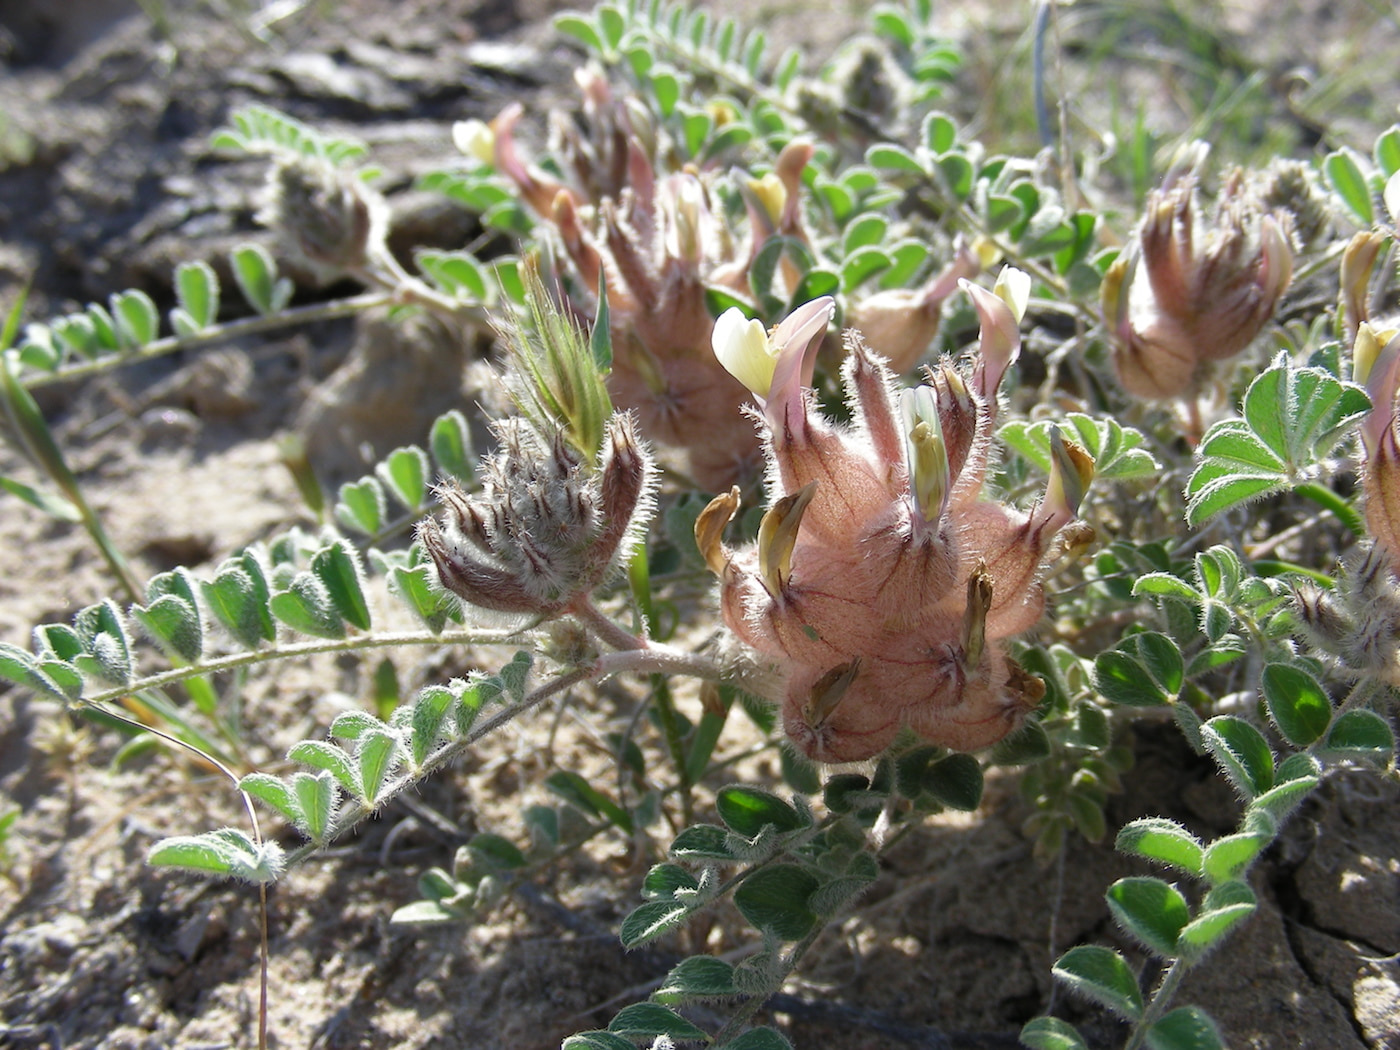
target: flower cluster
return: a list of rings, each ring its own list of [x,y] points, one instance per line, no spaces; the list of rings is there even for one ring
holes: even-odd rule
[[[1093,470],[1087,453],[1055,436],[1053,473],[1044,500],[1029,514],[981,498],[1001,378],[1019,350],[1018,323],[1030,281],[1014,271],[995,294],[965,282],[982,320],[980,352],[967,379],[946,360],[929,371],[925,385],[895,393],[893,374],[857,333],[848,333],[843,379],[854,422],[835,424],[819,412],[810,383],[813,351],[832,311],[830,299],[811,303],[786,320],[771,336],[722,318],[716,329],[716,354],[750,388],[759,402],[771,502],[755,544],[733,551],[720,538],[740,505],[736,489],[712,502],[696,524],[697,541],[711,569],[720,576],[722,616],[738,638],[781,667],[784,730],[803,753],[820,762],[857,762],[886,750],[903,728],[934,744],[969,751],[995,743],[1021,724],[1043,696],[1043,683],[1025,672],[1007,655],[1006,640],[1031,628],[1043,615],[1042,569],[1048,558],[1083,540],[1085,527],[1068,530]]]
[[[1260,333],[1292,279],[1291,217],[1284,210],[1261,214],[1261,206],[1238,172],[1225,183],[1210,225],[1201,222],[1194,178],[1184,175],[1169,188],[1151,193],[1135,245],[1114,263],[1105,277],[1101,293],[1104,318],[1116,342],[1114,360],[1120,381],[1128,392],[1143,398],[1172,398],[1190,393],[1204,365],[1238,355]]]
[[[569,611],[573,603],[586,597],[634,544],[651,513],[654,473],[650,456],[636,435],[631,415],[617,412],[608,422],[596,469],[569,440],[562,429],[549,432],[526,417],[512,417],[494,424],[499,449],[482,464],[482,492],[471,496],[453,484],[439,491],[445,512],[441,521],[429,518],[421,524],[417,535],[436,565],[442,585],[474,606],[503,613],[554,616]]]
[[[487,125],[479,121],[457,124],[454,136],[460,151],[496,168],[541,220],[552,247],[556,278],[573,313],[580,318],[593,318],[606,295],[613,352],[608,388],[614,403],[637,412],[640,429],[660,445],[685,451],[677,466],[699,488],[717,492],[736,483],[752,489],[764,469],[760,444],[753,429],[737,410],[746,400],[745,389],[717,365],[710,346],[714,322],[707,300],[715,293],[753,305],[752,267],[761,250],[775,236],[815,251],[802,214],[803,173],[814,153],[813,143],[800,138],[787,142],[763,177],[700,171],[694,164],[664,175],[660,159],[674,152],[647,117],[614,96],[602,75],[584,68],[576,76],[583,103],[581,124],[555,122],[552,150],[569,174],[564,179],[525,159],[514,135],[523,110],[513,104]],[[975,252],[960,246],[950,266],[920,289],[877,292],[851,308],[850,321],[878,343],[897,372],[910,369],[936,336],[942,305],[960,278],[974,276],[981,267]],[[778,260],[772,291],[785,297],[793,295],[804,276],[788,251]],[[742,202],[743,224],[723,206],[720,184],[728,185],[730,203]]]

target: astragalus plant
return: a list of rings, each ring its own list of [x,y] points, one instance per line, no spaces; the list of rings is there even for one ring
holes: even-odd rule
[[[477,213],[494,254],[422,249],[402,259],[387,250],[386,211],[363,147],[262,108],[236,113],[218,145],[270,158],[263,218],[277,237],[236,249],[229,264],[251,316],[224,321],[216,270],[203,261],[180,267],[168,336],[152,299],[134,290],[7,337],[3,377],[7,410],[42,483],[6,485],[38,510],[86,524],[127,593],[35,629],[33,648],[0,647],[0,675],[131,734],[153,734],[219,768],[246,805],[248,823],[159,841],[150,862],[269,885],[512,720],[609,679],[626,680],[638,714],[606,739],[619,775],[605,782],[559,767],[544,782],[558,804],[523,806],[521,825],[485,831],[419,878],[420,900],[394,914],[404,925],[472,922],[535,873],[600,835],[627,843],[639,866],[621,943],[677,945],[694,916],[731,905],[750,928],[746,953],[679,957],[649,997],[564,1045],[599,1049],[686,1044],[753,1050],[789,1045],[777,1028],[752,1023],[830,923],[858,908],[886,849],[940,810],[976,811],[989,767],[1019,785],[1025,832],[1044,865],[1114,831],[1118,849],[1164,869],[1107,886],[1107,908],[1150,967],[1104,945],[1071,946],[1053,975],[1121,1020],[1126,1046],[1217,1048],[1226,1038],[1198,1007],[1170,1005],[1179,982],[1257,908],[1249,871],[1306,795],[1343,765],[1393,779],[1399,630],[1394,244],[1400,197],[1400,132],[1283,165],[1217,170],[1204,146],[1135,154],[1134,185],[1161,178],[1138,210],[1107,168],[1061,144],[1063,157],[1019,155],[969,135],[954,117],[960,55],[921,1],[872,11],[870,33],[821,68],[700,7],[608,4],[556,24],[582,47],[577,112],[533,113],[520,106],[442,131],[460,152],[418,182]],[[29,390],[171,351],[375,305],[428,313],[449,325],[497,324],[498,416],[487,421],[465,400],[340,493],[316,524],[139,583],[93,514]],[[224,676],[318,653],[469,644],[501,656],[383,710],[345,712],[263,770],[250,763]],[[1129,726],[1174,720],[1191,749],[1210,757],[1241,800],[1238,828],[1210,841],[1162,817],[1109,829],[1105,806],[1132,773]],[[367,289],[346,300],[299,308],[269,246]],[[731,732],[737,711],[747,711],[787,782],[733,781],[754,749]],[[1041,1016],[1020,1034],[1033,1047],[1087,1046],[1068,1020]],[[385,630],[385,592],[417,618],[417,630]],[[294,827],[302,842],[285,849],[266,828],[269,817]],[[689,714],[677,687],[703,682]]]

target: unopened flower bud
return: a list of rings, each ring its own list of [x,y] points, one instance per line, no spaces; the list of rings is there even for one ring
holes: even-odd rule
[[[1353,340],[1357,337],[1358,327],[1370,319],[1369,298],[1369,285],[1372,272],[1380,251],[1388,238],[1377,231],[1364,231],[1353,236],[1343,253],[1340,269],[1340,288],[1345,324]]]
[[[1150,194],[1133,259],[1111,269],[1101,293],[1106,323],[1116,337],[1115,362],[1123,387],[1137,396],[1155,398],[1177,397],[1188,392],[1204,364],[1232,357],[1246,348],[1272,316],[1276,304],[1291,282],[1293,251],[1286,211],[1261,215],[1258,200],[1238,174],[1228,180],[1209,226],[1198,215],[1193,176],[1183,176],[1167,191]]]
[[[297,156],[280,158],[271,171],[267,204],[261,216],[265,223],[277,231],[292,249],[313,265],[339,272],[363,269],[375,251],[382,250],[386,227],[387,207],[380,196],[353,173],[312,158]]]

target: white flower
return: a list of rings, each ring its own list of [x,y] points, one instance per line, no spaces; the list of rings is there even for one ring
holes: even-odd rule
[[[759,398],[767,398],[771,387],[777,362],[777,354],[761,321],[747,318],[739,308],[731,307],[716,320],[712,336],[712,346],[720,365]]]
[[[478,119],[455,122],[452,128],[452,138],[454,146],[464,155],[474,159],[484,165],[494,165],[495,153],[495,133],[489,125]]]

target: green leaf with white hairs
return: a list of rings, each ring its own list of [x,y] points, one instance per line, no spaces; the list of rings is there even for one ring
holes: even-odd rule
[[[385,731],[389,728],[383,721],[366,711],[348,711],[337,716],[330,725],[328,732],[331,737],[339,740],[354,741],[359,739],[368,732]]]
[[[1241,878],[1274,838],[1273,834],[1262,832],[1242,832],[1219,838],[1210,843],[1206,850],[1204,860],[1204,873],[1207,880],[1214,885]],[[1268,811],[1263,809],[1254,811],[1265,815]]]
[[[213,580],[202,584],[203,599],[214,618],[246,649],[255,649],[263,641],[272,641],[276,636],[276,630],[268,604],[270,596],[262,564],[254,554],[246,553],[223,563]]]
[[[1270,789],[1274,782],[1274,756],[1265,738],[1254,726],[1240,718],[1221,715],[1208,720],[1201,727],[1202,740],[1230,781],[1246,799],[1251,799]]]
[[[1331,187],[1359,225],[1367,229],[1375,223],[1375,213],[1369,179],[1363,167],[1363,160],[1350,149],[1340,149],[1329,154],[1323,161],[1323,171]]]
[[[1369,710],[1359,709],[1342,713],[1332,726],[1322,746],[1317,750],[1327,758],[1367,762],[1384,768],[1393,760],[1396,748],[1395,734],[1389,722],[1381,716]]]
[[[356,482],[342,484],[338,492],[338,497],[333,513],[338,523],[348,530],[366,535],[375,535],[383,529],[387,520],[388,504],[384,486],[377,477],[367,476]]]
[[[360,630],[370,630],[371,616],[363,588],[364,573],[358,552],[344,540],[338,540],[314,554],[311,563],[311,572],[324,584],[336,611],[342,619]]]
[[[264,772],[255,772],[246,775],[240,779],[238,786],[239,790],[267,804],[279,813],[294,826],[299,825],[301,818],[301,808],[299,800],[293,794],[289,786],[282,778]]]
[[[410,752],[414,766],[420,765],[443,737],[455,699],[452,691],[442,685],[427,686],[420,691],[413,704],[411,719]]]
[[[807,826],[809,822],[799,811],[776,795],[760,789],[742,785],[732,785],[721,790],[716,797],[716,808],[720,817],[729,828],[745,838],[754,838],[766,826],[773,826],[778,833],[792,832]]]
[[[147,863],[155,866],[174,867],[233,878],[256,884],[270,884],[278,879],[285,867],[285,857],[280,847],[274,842],[256,843],[239,829],[226,828],[194,836],[179,836],[161,840],[147,853]]]
[[[1370,409],[1370,401],[1359,385],[1344,383],[1319,368],[1297,367],[1281,353],[1270,367],[1254,379],[1244,396],[1241,418],[1225,419],[1208,429],[1198,449],[1198,464],[1186,486],[1188,522],[1193,526],[1218,513],[1238,505],[1286,489],[1301,478],[1304,471],[1318,463],[1350,432],[1350,427]]]
[[[355,798],[363,798],[364,793],[359,779],[359,772],[349,753],[338,745],[324,741],[302,741],[292,746],[287,753],[288,761],[297,762],[317,770],[326,772],[333,776],[346,791]]]
[[[469,426],[465,417],[459,410],[453,409],[436,419],[430,430],[429,447],[434,462],[439,473],[456,479],[469,486],[474,482],[475,474],[474,454]]]
[[[358,765],[358,777],[361,788],[360,800],[372,808],[380,804],[383,787],[397,765],[400,740],[396,734],[381,730],[372,730],[357,737],[355,757]]]
[[[796,941],[806,936],[817,922],[817,916],[808,902],[819,887],[819,882],[807,869],[794,864],[779,863],[760,868],[738,885],[733,896],[734,902],[747,921],[763,933],[784,941]]]
[[[293,290],[290,280],[279,276],[277,265],[269,251],[262,245],[250,242],[235,247],[230,254],[231,267],[236,281],[245,299],[256,312],[264,316],[276,313],[284,309],[290,300]]]
[[[1159,706],[1173,702],[1183,686],[1185,673],[1184,662],[1176,645],[1170,638],[1157,632],[1144,632],[1125,637],[1115,649],[1102,652],[1095,660],[1093,678],[1094,688],[1104,697],[1114,703],[1132,707]]]
[[[181,263],[175,271],[175,286],[179,307],[171,312],[172,324],[180,335],[191,335],[204,330],[217,321],[220,304],[220,287],[217,275],[212,266],[203,260]]]
[[[1289,743],[1301,748],[1311,746],[1325,734],[1332,721],[1332,705],[1327,693],[1313,676],[1301,668],[1287,664],[1273,663],[1265,667],[1262,676],[1262,689],[1272,721]]]
[[[1117,880],[1107,891],[1106,899],[1113,917],[1124,930],[1153,952],[1164,958],[1174,956],[1178,936],[1190,919],[1190,910],[1185,899],[1177,889],[1164,881],[1153,877],[1134,877]]]
[[[74,629],[82,641],[85,651],[83,655],[74,659],[74,663],[83,671],[111,685],[124,686],[131,682],[132,670],[129,638],[123,613],[110,598],[80,610],[74,620]]]
[[[689,915],[691,910],[688,905],[671,900],[646,902],[633,910],[622,922],[619,935],[623,947],[629,949],[642,945],[678,928]]]
[[[295,824],[301,832],[318,845],[325,844],[334,828],[331,818],[338,800],[339,790],[332,772],[322,771],[314,774],[298,770],[292,777],[291,789],[301,811]]]
[[[1076,1029],[1068,1023],[1058,1018],[1044,1016],[1033,1019],[1023,1026],[1019,1036],[1020,1042],[1033,1050],[1088,1050],[1087,1045]]]
[[[424,507],[427,497],[430,466],[427,452],[416,446],[404,446],[394,450],[377,465],[374,471],[389,493],[410,512],[418,512]]]
[[[678,1005],[701,1000],[714,1000],[718,998],[730,998],[740,993],[734,986],[734,967],[722,959],[716,959],[709,955],[696,955],[675,964],[652,996],[659,1002]]]
[[[525,649],[515,652],[512,658],[498,673],[507,695],[517,703],[523,700],[526,694],[529,675],[533,666],[533,654]]]
[[[297,632],[323,638],[336,639],[345,637],[345,622],[325,582],[308,571],[295,574],[286,589],[277,591],[270,597],[269,608],[274,616]]]
[[[1115,841],[1115,849],[1171,866],[1198,877],[1204,873],[1204,848],[1200,840],[1178,824],[1165,818],[1142,818],[1130,822],[1121,829]]]
[[[1137,982],[1123,957],[1113,950],[1101,946],[1085,945],[1073,948],[1061,956],[1052,969],[1053,975],[1065,983],[1074,991],[1100,1004],[1126,1020],[1137,1021],[1143,1014],[1143,1000]]]
[[[1146,1031],[1146,1044],[1149,1050],[1224,1050],[1225,1045],[1214,1021],[1199,1007],[1185,1006],[1170,1011],[1158,1020]]]
[[[1177,942],[1178,953],[1189,963],[1194,963],[1222,942],[1237,925],[1253,914],[1257,907],[1257,901],[1253,892],[1245,882],[1231,881],[1220,884],[1208,892],[1195,918],[1183,928]]]
[[[744,1032],[734,1039],[725,1043],[715,1050],[793,1050],[792,1045],[785,1036],[769,1026],[761,1026]]]
[[[114,295],[110,299],[110,311],[113,318],[119,342],[123,348],[132,350],[141,348],[154,341],[159,336],[159,311],[149,294],[137,289],[131,289]]]

